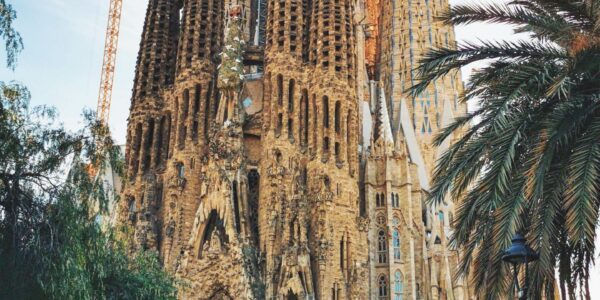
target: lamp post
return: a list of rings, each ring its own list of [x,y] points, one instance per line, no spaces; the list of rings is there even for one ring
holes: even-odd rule
[[[526,300],[528,293],[528,264],[538,259],[539,255],[527,244],[525,238],[521,234],[517,233],[512,240],[512,244],[509,248],[505,250],[501,260],[511,264],[513,268],[514,283],[517,291],[517,296],[519,300]],[[520,264],[525,264],[525,279],[523,288],[519,289],[519,281],[518,274]]]

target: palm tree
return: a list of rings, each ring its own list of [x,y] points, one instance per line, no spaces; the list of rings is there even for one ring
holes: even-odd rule
[[[540,259],[530,270],[531,296],[536,298],[543,294],[552,295],[555,282],[560,285],[562,296],[589,298],[588,278],[590,265],[594,260],[595,230],[599,223],[600,189],[600,0],[515,0],[505,4],[478,4],[457,6],[441,16],[441,21],[453,25],[481,22],[510,24],[516,28],[516,32],[529,34],[527,40],[516,41],[468,43],[452,48],[430,50],[417,69],[421,82],[413,87],[413,93],[418,94],[434,81],[473,62],[491,60],[489,66],[474,72],[460,101],[479,100],[478,108],[456,119],[454,123],[442,130],[435,142],[439,145],[454,133],[456,141],[437,163],[431,193],[431,203],[439,203],[448,195],[460,200],[454,225],[453,246],[463,249],[459,275],[469,274],[481,298],[493,299],[505,296],[511,286],[509,269],[501,260],[502,251],[507,247],[516,231],[525,233],[530,243],[540,253]]]

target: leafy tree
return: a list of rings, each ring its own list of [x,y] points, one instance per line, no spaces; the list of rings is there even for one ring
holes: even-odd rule
[[[29,107],[29,91],[21,84],[0,82],[0,299],[175,299],[174,279],[163,271],[154,252],[141,252],[131,256],[127,246],[115,237],[115,228],[102,229],[96,218],[107,213],[110,187],[106,187],[99,176],[93,176],[90,166],[102,171],[109,163],[115,172],[122,174],[123,166],[121,155],[115,146],[106,127],[97,122],[93,113],[84,113],[85,125],[76,133],[66,131],[56,121],[56,111],[52,108],[43,106]],[[11,6],[0,0],[0,35],[7,41],[8,66],[13,67],[21,47],[20,38],[10,24],[16,15]]]
[[[515,27],[517,32],[529,34],[530,39],[513,42],[481,42],[477,44],[462,44],[456,48],[434,49],[422,60],[417,70],[422,81],[412,89],[416,95],[433,81],[474,62],[491,59],[490,66],[477,70],[471,77],[461,101],[479,99],[479,108],[459,117],[436,138],[437,145],[453,134],[457,140],[439,161],[433,178],[432,201],[439,204],[448,194],[460,200],[454,225],[453,245],[465,249],[459,270],[462,276],[470,272],[476,289],[482,297],[494,299],[507,294],[512,285],[508,266],[500,260],[503,250],[508,247],[515,232],[525,233],[530,243],[540,254],[540,260],[530,267],[531,296],[537,298],[543,293],[552,294],[557,269],[562,296],[589,298],[588,280],[590,265],[594,262],[595,231],[599,223],[600,184],[600,0],[514,0],[506,4],[477,4],[455,6],[440,19],[447,24],[458,25],[479,22],[510,24]]]
[[[15,11],[10,4],[6,4],[5,0],[0,0],[0,36],[5,42],[5,46],[7,57],[7,65],[10,69],[14,69],[16,65],[17,57],[18,53],[23,49],[23,44],[22,39],[20,35],[13,27],[13,22],[17,16]]]
[[[0,226],[0,299],[164,299],[173,298],[175,294],[173,279],[164,273],[154,253],[145,251],[131,258],[126,247],[115,238],[114,229],[103,230],[96,220],[97,214],[107,213],[108,193],[100,177],[91,175],[90,164],[101,170],[109,163],[118,172],[122,172],[122,164],[118,147],[114,146],[105,127],[96,122],[92,113],[86,113],[86,125],[78,133],[71,133],[54,124],[56,114],[53,109],[45,107],[28,107],[28,90],[17,84],[0,84],[2,91],[0,102],[3,108],[0,120]]]

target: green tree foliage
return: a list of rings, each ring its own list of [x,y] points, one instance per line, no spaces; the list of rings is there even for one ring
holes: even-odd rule
[[[501,259],[502,251],[509,246],[515,232],[525,232],[530,244],[540,253],[540,260],[531,266],[530,279],[533,285],[531,296],[537,298],[543,293],[552,293],[555,281],[555,269],[559,272],[558,280],[563,296],[589,297],[588,281],[590,266],[594,259],[595,230],[599,223],[600,182],[600,0],[515,0],[505,4],[477,4],[455,6],[440,21],[454,25],[480,22],[509,24],[515,27],[517,32],[529,34],[530,38],[515,42],[485,42],[459,45],[456,49],[434,49],[424,58],[417,70],[422,81],[412,89],[416,95],[433,81],[474,62],[488,60],[490,66],[477,70],[471,77],[461,101],[479,99],[479,107],[445,128],[435,141],[438,145],[454,133],[457,140],[439,161],[433,178],[432,201],[439,204],[447,194],[460,201],[454,224],[453,245],[465,249],[460,268],[462,276],[470,271],[476,288],[483,298],[496,299],[507,293],[511,287],[509,268]]]
[[[84,113],[85,122],[82,129],[74,133],[66,131],[57,123],[55,110],[46,106],[30,107],[28,90],[20,84],[0,82],[0,299],[174,299],[176,295],[174,279],[163,271],[154,252],[142,252],[132,255],[125,244],[115,237],[115,228],[101,228],[97,218],[108,213],[109,194],[113,188],[103,183],[100,176],[92,176],[90,165],[96,170],[104,170],[109,164],[117,174],[122,174],[123,166],[121,155],[115,146],[106,127],[97,122],[93,113]],[[0,36],[7,41],[8,67],[14,68],[17,54],[21,49],[20,37],[12,27],[11,23],[17,15],[4,0],[0,0]]]
[[[100,171],[109,163],[118,174],[123,170],[120,152],[114,145],[105,127],[96,122],[93,114],[85,113],[86,126],[78,132],[70,133],[55,124],[55,110],[45,107],[29,107],[29,93],[21,85],[0,83],[2,112],[0,118],[0,213],[0,299],[171,299],[175,296],[174,281],[162,269],[154,252],[143,252],[130,257],[126,246],[119,241],[111,228],[103,230],[96,220],[98,215],[107,213],[109,191],[99,176],[92,176],[89,166],[93,165]]]
[[[22,39],[18,32],[13,28],[13,22],[17,16],[15,11],[10,4],[6,4],[5,0],[0,0],[0,36],[5,42],[5,46],[7,58],[7,65],[10,69],[14,69],[16,65],[18,53],[23,49],[23,44]]]

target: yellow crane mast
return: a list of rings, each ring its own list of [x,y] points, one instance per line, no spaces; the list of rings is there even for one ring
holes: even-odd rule
[[[110,0],[108,24],[106,34],[103,62],[100,87],[97,110],[97,118],[106,126],[108,126],[109,115],[112,98],[113,85],[116,60],[122,11],[122,6],[123,0]]]

